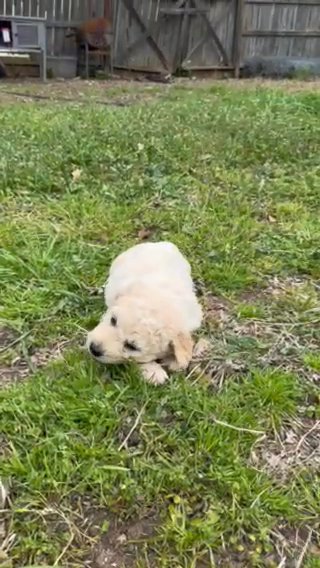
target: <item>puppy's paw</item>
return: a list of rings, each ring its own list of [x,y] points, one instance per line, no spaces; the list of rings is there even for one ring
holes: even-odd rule
[[[141,365],[142,375],[145,380],[150,383],[156,385],[164,384],[168,377],[167,373],[158,363],[152,362]]]

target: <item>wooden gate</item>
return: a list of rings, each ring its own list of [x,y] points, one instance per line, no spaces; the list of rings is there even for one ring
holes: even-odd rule
[[[130,70],[153,72],[173,73],[180,69],[189,70],[231,70],[237,68],[237,46],[238,36],[236,23],[239,19],[237,13],[241,0],[114,0],[114,66]]]

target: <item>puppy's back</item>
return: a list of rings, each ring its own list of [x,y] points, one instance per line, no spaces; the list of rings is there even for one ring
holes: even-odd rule
[[[160,289],[181,287],[191,291],[193,287],[191,276],[191,269],[189,264],[175,245],[169,242],[159,242],[155,243],[142,243],[131,248],[119,255],[114,261],[111,266],[108,279],[105,290],[105,297],[107,305],[111,305],[115,297],[123,293],[130,287],[134,285],[139,285],[143,286],[148,285],[156,286]]]
[[[169,242],[159,242],[157,243],[145,243],[134,246],[118,256],[111,266],[108,280],[105,289],[105,299],[107,306],[111,307],[116,301],[119,296],[127,295],[132,296],[138,295],[148,301],[152,298],[152,302],[156,300],[166,306],[171,305],[184,323],[184,328],[190,331],[197,329],[201,325],[202,311],[194,291],[190,265],[175,245]]]
[[[138,275],[152,273],[167,272],[168,269],[173,272],[173,277],[176,272],[190,274],[191,270],[190,266],[177,247],[172,243],[164,241],[153,243],[142,243],[131,248],[119,255],[111,265],[110,274],[110,278],[116,272],[130,270],[131,274]]]

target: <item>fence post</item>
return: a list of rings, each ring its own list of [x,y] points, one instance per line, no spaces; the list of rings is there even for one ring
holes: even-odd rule
[[[244,0],[235,0],[235,24],[234,28],[233,49],[233,56],[234,76],[238,79],[240,75],[241,60],[242,52],[242,38],[243,26],[244,4]]]

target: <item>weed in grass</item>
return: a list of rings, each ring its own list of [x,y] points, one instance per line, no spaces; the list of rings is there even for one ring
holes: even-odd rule
[[[304,364],[313,370],[320,373],[320,354],[318,353],[307,353],[304,357]]]

